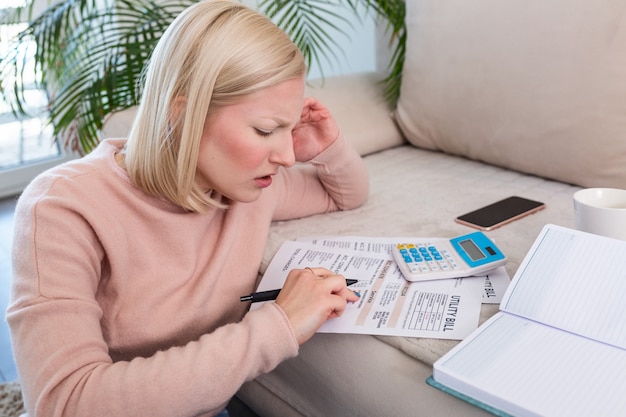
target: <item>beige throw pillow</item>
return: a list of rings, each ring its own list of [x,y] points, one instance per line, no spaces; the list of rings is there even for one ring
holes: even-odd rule
[[[416,0],[407,2],[408,40],[401,95],[395,117],[405,137],[414,145],[460,155],[516,170],[583,186],[608,186],[626,188],[626,3],[620,0]]]

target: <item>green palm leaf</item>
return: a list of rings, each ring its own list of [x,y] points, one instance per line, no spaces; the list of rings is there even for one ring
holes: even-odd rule
[[[321,68],[323,61],[330,65],[338,60],[337,52],[340,48],[336,35],[348,36],[346,31],[342,27],[350,27],[350,21],[338,12],[341,3],[335,1],[313,0],[288,0],[278,1],[262,0],[259,5],[259,9],[270,18],[289,35],[303,53],[309,71],[314,63]]]
[[[380,17],[387,23],[387,29],[390,39],[390,45],[393,49],[388,75],[383,81],[385,89],[385,98],[394,107],[400,95],[402,69],[404,62],[406,37],[405,14],[405,0],[348,0],[342,1],[308,0],[262,0],[259,5],[260,9],[290,36],[304,54],[309,70],[313,63],[321,65],[322,60],[331,65],[338,60],[337,51],[340,50],[336,35],[349,36],[346,29],[352,29],[349,20],[338,12],[346,5],[353,10],[356,16],[365,16],[368,12]]]
[[[36,19],[32,21],[16,42],[26,45],[32,38],[36,44],[35,63],[39,76],[37,83],[49,93],[49,112],[55,135],[70,148],[86,153],[92,150],[99,142],[99,132],[107,115],[135,105],[140,98],[136,88],[144,65],[160,36],[175,17],[194,1],[159,4],[149,0],[109,0],[99,7],[94,0],[66,0],[51,7]],[[13,84],[9,86],[3,85],[3,93],[7,99],[7,88],[12,90],[9,100],[14,110],[23,113],[24,87],[20,80],[24,78],[24,68],[18,61],[18,55],[3,57],[0,63],[2,70],[7,71],[12,68],[15,75]]]
[[[33,52],[37,75],[36,84],[48,93],[48,110],[55,135],[69,148],[84,153],[90,152],[100,141],[99,132],[107,115],[139,103],[140,93],[137,88],[145,65],[155,44],[172,20],[195,0],[156,1],[152,0],[63,0],[49,8],[29,23],[28,27],[15,40],[12,46],[0,59],[0,92],[16,114],[25,114],[25,80],[28,76],[27,55]],[[308,66],[327,64],[331,66],[339,60],[340,48],[338,36],[349,36],[350,20],[340,13],[346,3],[358,18],[372,12],[386,20],[395,47],[389,75],[385,82],[388,99],[394,104],[399,94],[399,83],[404,57],[404,0],[349,0],[341,1],[319,0],[261,0],[259,8],[289,34],[302,51]],[[14,14],[0,17],[0,23],[10,22],[33,10],[24,8],[15,10]],[[27,49],[33,40],[36,45],[35,51]]]

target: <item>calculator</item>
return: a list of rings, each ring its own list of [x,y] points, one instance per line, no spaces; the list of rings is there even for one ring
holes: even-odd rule
[[[506,263],[506,257],[490,238],[479,231],[453,238],[410,239],[392,246],[392,252],[395,260],[405,279],[409,281],[423,281],[473,276],[488,272]]]

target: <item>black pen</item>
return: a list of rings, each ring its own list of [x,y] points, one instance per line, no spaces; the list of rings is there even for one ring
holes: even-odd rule
[[[243,302],[249,301],[254,302],[258,302],[274,300],[276,299],[281,290],[279,288],[274,290],[270,290],[266,291],[258,292],[245,296],[240,297],[240,301]],[[351,286],[359,281],[355,279],[346,279],[346,286]]]

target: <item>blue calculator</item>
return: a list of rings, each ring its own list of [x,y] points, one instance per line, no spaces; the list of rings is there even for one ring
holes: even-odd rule
[[[505,264],[507,260],[505,256],[495,243],[482,232],[478,231],[451,239],[443,238],[419,239],[408,239],[404,242],[393,244],[392,251],[394,258],[405,279],[412,282],[473,276],[486,273]]]

